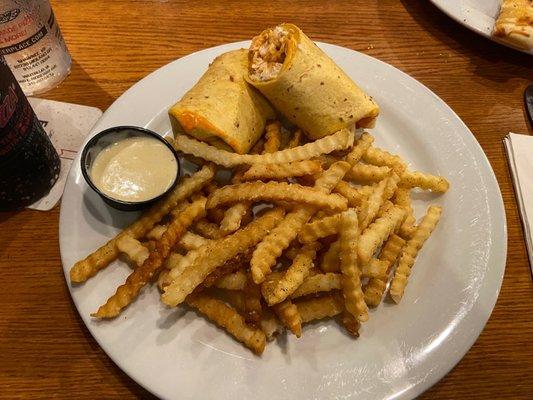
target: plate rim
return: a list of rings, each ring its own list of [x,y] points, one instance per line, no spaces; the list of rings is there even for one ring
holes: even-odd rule
[[[446,109],[469,135],[460,134],[462,138],[467,138],[470,142],[479,152],[485,168],[481,170],[481,177],[489,179],[490,183],[498,189],[493,198],[494,206],[488,206],[495,222],[501,223],[501,252],[497,254],[492,254],[494,244],[488,254],[497,258],[493,263],[493,269],[501,264],[496,278],[498,282],[496,290],[490,300],[488,311],[483,317],[479,329],[475,329],[476,334],[469,337],[464,351],[460,351],[460,356],[443,371],[429,373],[428,378],[399,393],[395,393],[388,399],[410,399],[415,398],[426,391],[446,376],[465,356],[482,333],[493,311],[499,296],[505,271],[508,246],[507,222],[502,194],[492,166],[477,139],[465,123],[446,102],[424,84],[395,66],[376,58],[350,48],[320,41],[315,41],[316,45],[337,48],[343,51],[353,52],[361,56],[382,64],[388,68],[401,74],[413,84],[439,102],[442,107]],[[65,264],[61,243],[65,233],[63,209],[64,198],[62,197],[59,222],[59,245],[63,271],[72,301],[87,330],[110,359],[131,379],[149,392],[161,398],[167,398],[156,389],[135,376],[135,372],[126,366],[119,357],[112,356],[107,347],[98,337],[87,322],[91,318],[80,312],[79,304],[74,297],[68,272],[70,267]],[[184,59],[193,58],[200,53],[212,51],[217,53],[225,49],[241,47],[245,47],[250,44],[249,40],[226,43],[195,51],[161,66],[136,82],[121,94],[106,110],[95,124],[85,139],[83,147],[91,137],[98,133],[100,124],[105,120],[113,107],[119,103],[139,86],[154,78],[161,70]],[[79,164],[80,153],[78,153],[68,173],[67,182],[74,178],[75,172],[75,166]],[[496,210],[501,212],[495,214]],[[487,195],[487,200],[491,199]]]

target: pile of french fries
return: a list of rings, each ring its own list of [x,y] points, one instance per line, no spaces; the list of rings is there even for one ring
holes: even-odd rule
[[[418,223],[413,214],[410,193],[416,188],[442,194],[450,187],[445,178],[407,169],[407,164],[400,158],[374,146],[372,136],[366,132],[357,138],[353,131],[345,129],[322,139],[306,144],[300,129],[290,133],[275,121],[267,126],[265,134],[249,154],[241,155],[221,150],[186,136],[179,136],[172,142],[176,149],[187,156],[205,160],[197,172],[184,178],[172,192],[109,242],[73,266],[69,274],[73,283],[83,283],[123,254],[133,271],[111,297],[92,315],[97,318],[114,318],[132,303],[146,284],[157,284],[161,292],[161,301],[172,308],[184,303],[225,330],[255,353],[261,355],[267,342],[286,328],[299,338],[302,334],[302,323],[333,317],[352,335],[358,337],[360,324],[369,319],[369,308],[378,306],[387,293],[396,304],[401,300],[418,253],[438,223],[442,209],[432,204]],[[213,179],[219,168],[231,169],[232,176],[226,185]]]

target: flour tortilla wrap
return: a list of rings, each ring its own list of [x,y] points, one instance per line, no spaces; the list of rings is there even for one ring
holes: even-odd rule
[[[296,26],[292,24],[282,24],[274,28],[267,29],[253,39],[249,52],[249,67],[247,80],[255,87],[289,120],[300,127],[314,140],[355,125],[361,127],[371,127],[379,112],[379,106],[353,82],[345,73]]]
[[[247,153],[263,133],[267,119],[274,118],[275,112],[264,97],[246,82],[244,77],[247,72],[247,50],[241,49],[222,54],[215,59],[201,78],[177,103],[170,108],[169,113],[174,135],[185,133],[198,139],[227,150],[232,150],[240,154]]]

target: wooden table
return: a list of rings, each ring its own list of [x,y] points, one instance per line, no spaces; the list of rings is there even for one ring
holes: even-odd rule
[[[417,0],[301,1],[245,1],[211,2],[177,1],[128,1],[52,0],[54,10],[74,60],[71,75],[61,86],[42,97],[99,107],[104,111],[126,89],[153,70],[177,58],[207,47],[250,38],[263,28],[285,21],[297,23],[313,39],[333,43],[363,52],[395,66],[426,85],[450,105],[470,128],[485,151],[497,176],[506,206],[509,241],[506,273],[498,302],[484,331],[464,358],[445,378],[421,397],[427,399],[475,399],[498,398],[526,399],[533,391],[533,287],[513,190],[501,141],[508,131],[532,133],[531,127],[527,125],[523,103],[523,91],[533,78],[533,58],[493,43],[456,24],[427,2]],[[150,394],[119,370],[98,346],[85,327],[72,304],[61,266],[58,242],[59,207],[48,213],[29,211],[0,214],[0,271],[3,279],[0,291],[0,398],[87,398],[151,398]]]

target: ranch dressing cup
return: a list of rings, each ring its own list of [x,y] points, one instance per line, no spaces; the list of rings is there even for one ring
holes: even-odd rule
[[[48,0],[0,0],[0,56],[4,57],[24,92],[27,96],[45,92],[59,85],[70,73],[71,59],[52,9]]]

